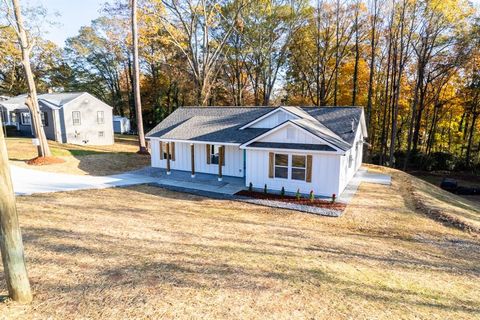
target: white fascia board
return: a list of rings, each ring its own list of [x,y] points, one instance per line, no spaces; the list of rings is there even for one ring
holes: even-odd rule
[[[337,151],[343,153],[344,151],[340,149],[336,146],[330,143],[319,137],[307,130],[290,121],[287,121],[258,136],[240,145],[240,149],[245,149],[247,145],[260,139],[274,132],[283,128],[288,125],[293,125],[304,132],[309,135],[313,138],[331,147]]]
[[[277,151],[293,153],[312,154],[312,153],[317,154],[338,155],[342,156],[346,155],[346,152],[340,151],[330,151],[314,150],[294,149],[271,148],[253,147],[240,147],[240,149],[250,150],[267,151]]]
[[[216,142],[206,141],[184,140],[178,139],[170,139],[154,137],[146,137],[146,139],[162,141],[163,142],[175,142],[193,144],[202,144],[207,145],[205,144],[219,145],[236,146],[240,146],[240,144],[238,143]]]
[[[366,118],[365,113],[363,107],[362,110],[362,114],[361,112],[360,122],[362,130],[362,133],[364,137],[368,137],[368,129],[366,123]]]
[[[282,107],[279,107],[258,118],[246,124],[240,128],[239,129],[239,130],[243,130],[264,119],[272,115],[277,112],[282,111],[287,113],[293,116],[297,119],[301,118],[297,115],[287,110]]]

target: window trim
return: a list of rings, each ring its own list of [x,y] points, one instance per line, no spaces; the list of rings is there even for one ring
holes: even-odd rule
[[[105,122],[105,112],[103,111],[97,111],[97,124],[104,124]],[[101,113],[101,117],[99,116]]]
[[[21,112],[20,115],[20,121],[21,125],[28,126],[26,125],[31,125],[32,123],[31,115],[30,112]],[[26,122],[25,119],[25,115],[27,115],[28,113],[28,120],[30,121]]]
[[[163,155],[162,160],[167,160],[167,157],[169,157],[169,160],[172,161],[173,161],[172,157],[171,142],[170,145],[170,152],[171,153],[167,154],[167,142],[163,141],[160,141],[160,150],[162,151]]]
[[[80,126],[81,124],[81,112],[79,111],[72,111],[72,120],[73,126]],[[74,115],[77,114],[78,114],[78,119],[76,119]],[[78,120],[78,123],[76,123],[76,120]]]
[[[98,137],[100,138],[104,138],[105,136],[105,132],[103,131],[98,131]]]
[[[273,179],[290,180],[288,181],[312,183],[307,181],[308,154],[304,154],[282,153],[278,153],[274,152],[273,165]],[[293,156],[304,157],[304,167],[299,167],[293,166]],[[288,157],[286,166],[282,165],[276,165],[276,155],[283,155]],[[300,169],[304,171],[304,179],[293,179],[293,169]],[[276,176],[276,167],[283,168],[287,168],[287,177],[280,177]]]
[[[299,181],[303,181],[306,182],[307,178],[307,155],[291,154],[291,161],[290,166],[291,180]],[[304,158],[304,167],[297,167],[293,165],[293,156],[302,157]],[[293,176],[293,169],[300,169],[304,171],[304,178],[302,179],[294,179]]]
[[[210,156],[209,154],[210,159],[210,164],[213,165],[219,165],[220,161],[220,149],[221,145],[210,144]],[[217,146],[217,153],[215,153],[215,146]],[[216,162],[213,160],[216,159]]]
[[[47,127],[49,126],[48,117],[48,113],[46,111],[42,111],[44,112],[41,112],[41,122],[43,127]]]
[[[278,179],[289,180],[290,176],[290,168],[289,170],[290,164],[290,156],[287,152],[287,154],[283,153],[274,153],[274,161],[273,166],[274,164],[273,177],[274,179]],[[278,155],[287,156],[287,165],[285,166],[276,164],[276,156]],[[276,169],[277,167],[282,168],[286,168],[287,170],[287,177],[277,177],[276,173]]]

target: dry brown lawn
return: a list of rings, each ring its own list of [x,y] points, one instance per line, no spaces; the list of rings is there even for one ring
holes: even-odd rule
[[[24,162],[37,156],[36,149],[29,138],[6,138],[8,154],[12,164],[37,170],[83,175],[109,175],[137,169],[149,165],[150,161],[150,157],[136,154],[138,148],[136,140],[136,136],[116,135],[114,144],[110,146],[86,146],[67,144],[62,144],[52,141],[48,141],[53,155],[59,157],[65,161],[64,163],[33,167]]]
[[[31,305],[23,306],[10,302],[0,305],[0,315],[6,319],[169,319],[173,318],[206,319],[480,319],[480,239],[475,235],[440,224],[415,210],[407,176],[394,172],[393,187],[363,184],[342,218],[330,218],[233,202],[208,199],[146,186],[19,197],[18,208],[23,231],[27,262],[35,297]],[[4,279],[0,278],[0,290],[6,293]]]

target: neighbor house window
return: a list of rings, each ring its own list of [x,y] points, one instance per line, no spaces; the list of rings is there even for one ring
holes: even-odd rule
[[[22,112],[21,115],[21,124],[24,125],[31,125],[31,116],[29,112]]]
[[[99,138],[103,138],[104,136],[104,131],[99,131],[98,134]]]
[[[81,125],[81,113],[78,111],[73,111],[72,113],[73,125]]]
[[[275,154],[275,171],[274,169],[275,178],[279,178],[288,179],[288,162],[289,158],[287,154]]]
[[[48,127],[48,116],[47,112],[41,112],[41,116],[42,126],[47,127]]]
[[[305,181],[306,179],[306,156],[300,155],[292,155],[291,174],[291,179],[294,180],[300,180]]]
[[[211,145],[210,152],[210,163],[213,164],[219,164],[220,152],[220,146],[218,145]]]
[[[97,123],[100,124],[104,124],[104,111],[98,111],[97,114]]]

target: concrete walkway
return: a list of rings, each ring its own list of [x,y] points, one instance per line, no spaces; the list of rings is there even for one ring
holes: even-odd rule
[[[339,198],[338,201],[342,203],[348,204],[352,199],[356,193],[360,184],[363,182],[366,183],[370,183],[386,185],[391,185],[391,176],[388,175],[369,172],[365,168],[360,168],[352,179],[347,186]]]
[[[156,182],[156,178],[127,173],[109,176],[85,176],[46,172],[42,171],[23,168],[11,165],[10,167],[15,194],[20,195],[28,195],[36,193],[42,193],[79,190],[88,189],[100,189],[113,187],[135,185]]]

